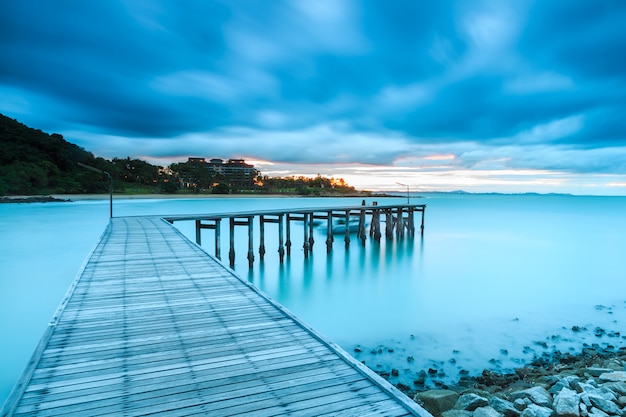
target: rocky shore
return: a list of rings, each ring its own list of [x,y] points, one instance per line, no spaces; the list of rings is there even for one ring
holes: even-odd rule
[[[7,203],[34,203],[57,202],[69,202],[69,199],[64,199],[58,198],[51,196],[12,196],[8,197],[0,197],[0,204]]]
[[[420,387],[410,388],[401,384],[398,387],[435,416],[450,417],[591,417],[626,416],[626,347],[602,346],[595,344],[583,348],[582,352],[576,355],[558,352],[546,353],[536,358],[531,364],[517,369],[511,373],[499,373],[487,370],[477,377],[462,376],[456,384],[418,392]]]

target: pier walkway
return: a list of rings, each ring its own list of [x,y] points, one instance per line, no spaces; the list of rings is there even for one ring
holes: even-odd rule
[[[113,219],[84,265],[52,320],[25,371],[4,406],[2,416],[114,415],[118,416],[155,415],[264,416],[290,415],[305,416],[430,416],[427,412],[338,347],[324,338],[186,238],[169,223],[157,217],[122,217]]]

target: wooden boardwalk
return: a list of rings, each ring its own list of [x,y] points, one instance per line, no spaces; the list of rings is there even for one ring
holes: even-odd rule
[[[310,416],[431,416],[392,386],[240,278],[162,219],[154,217],[113,218],[76,279],[47,329],[29,364],[3,407],[2,416],[116,415],[231,416],[268,416],[287,415]]]

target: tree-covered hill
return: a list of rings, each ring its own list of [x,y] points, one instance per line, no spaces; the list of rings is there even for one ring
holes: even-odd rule
[[[102,184],[99,175],[95,173],[99,180],[94,184],[90,184],[95,177],[78,166],[77,161],[96,166],[100,163],[105,161],[79,147],[64,140],[62,136],[58,134],[49,135],[39,130],[33,129],[17,121],[0,114],[0,195],[27,195],[53,193],[69,193],[98,192],[106,190],[106,184]]]

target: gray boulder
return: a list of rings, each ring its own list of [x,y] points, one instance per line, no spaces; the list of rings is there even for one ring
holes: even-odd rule
[[[583,392],[589,395],[594,395],[598,397],[602,397],[608,401],[616,401],[617,397],[615,395],[610,389],[602,387],[597,387],[587,383],[581,383],[580,385],[583,390]]]
[[[444,412],[452,409],[459,398],[459,394],[450,390],[431,390],[419,393],[415,397],[415,399],[421,402],[426,410],[435,415],[440,415]]]
[[[588,417],[608,417],[610,416],[606,413],[594,407],[592,407],[589,411]]]
[[[489,405],[494,408],[497,412],[501,414],[505,417],[520,417],[520,410],[516,409],[513,403],[500,398],[495,396],[489,401]],[[524,404],[524,409],[526,406]]]
[[[544,407],[535,404],[531,404],[522,412],[521,417],[551,417],[553,412],[552,408]]]
[[[526,398],[519,398],[514,400],[513,404],[515,408],[521,412],[522,411],[526,409],[532,402],[530,399]]]
[[[463,395],[459,398],[454,406],[454,409],[457,409],[469,411],[474,411],[479,407],[483,407],[488,406],[488,400],[485,398],[473,393]]]
[[[613,402],[606,399],[605,397],[594,394],[590,394],[588,395],[592,405],[596,408],[610,415],[621,415],[621,411],[617,405]]]
[[[502,414],[501,414],[491,406],[487,406],[485,407],[480,407],[476,409],[473,413],[473,417],[502,417]]]
[[[621,396],[625,396],[626,394],[626,382],[616,382],[614,383],[606,384],[605,387],[610,388],[612,391]]]
[[[552,404],[552,396],[545,388],[538,386],[530,388],[524,390],[513,392],[511,395],[512,400],[528,398],[535,404],[544,407],[550,407]]]
[[[553,408],[556,416],[561,417],[580,417],[580,407],[579,409],[580,398],[578,394],[574,391],[568,388],[564,388],[554,397]]]
[[[626,372],[622,371],[617,371],[613,372],[607,372],[600,375],[600,381],[611,382],[626,382]]]

